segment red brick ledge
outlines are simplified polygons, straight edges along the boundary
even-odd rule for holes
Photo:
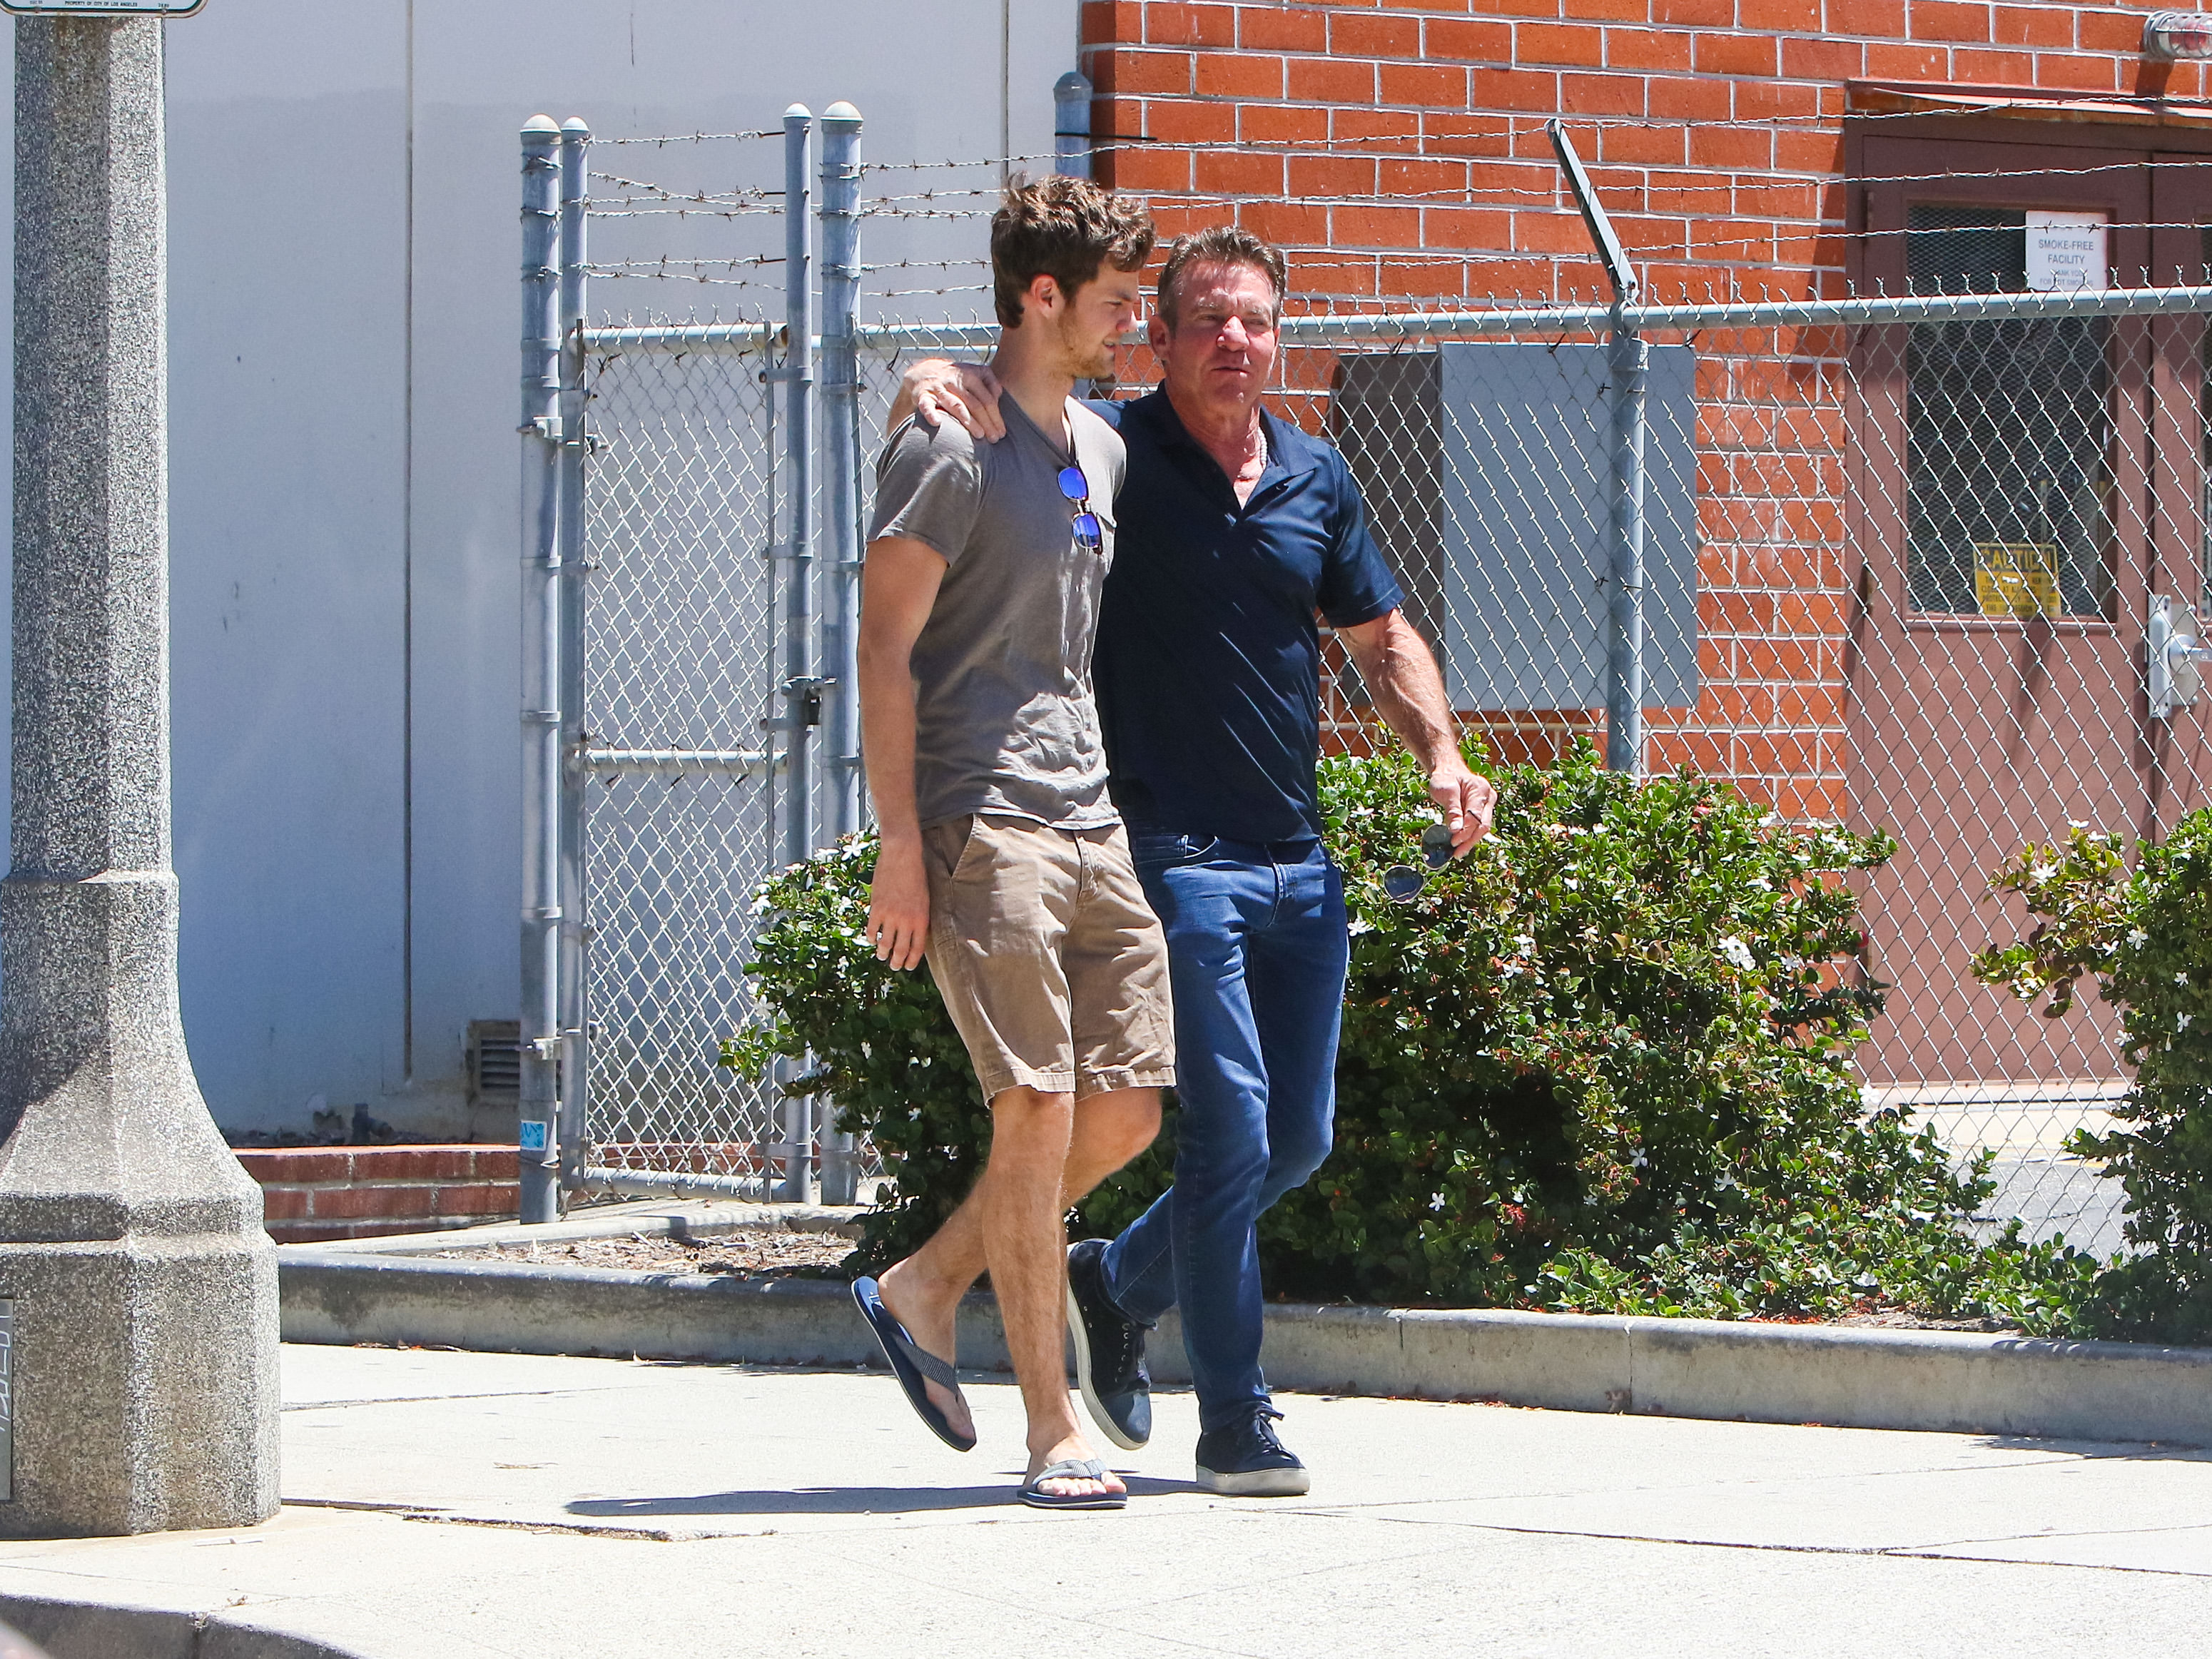
[[[514,1146],[420,1145],[413,1146],[243,1150],[237,1154],[243,1169],[264,1188],[264,1226],[278,1243],[324,1242],[469,1225],[519,1216],[518,1149]]]

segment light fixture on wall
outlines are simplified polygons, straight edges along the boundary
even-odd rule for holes
[[[2168,10],[2152,13],[2146,19],[2142,49],[2144,58],[2160,63],[2212,58],[2212,14]]]

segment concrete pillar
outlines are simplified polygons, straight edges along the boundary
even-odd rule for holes
[[[176,981],[177,885],[171,867],[168,726],[162,23],[40,17],[16,21],[13,756],[12,867],[0,892],[0,1299],[11,1304],[9,1457],[0,1462],[0,1536],[109,1534],[258,1522],[277,1506],[277,1304],[274,1249],[261,1227],[259,1194],[222,1142],[201,1098],[182,1037]]]

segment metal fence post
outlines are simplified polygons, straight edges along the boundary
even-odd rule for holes
[[[810,239],[811,116],[804,106],[793,104],[785,112],[786,350],[782,368],[788,486],[783,588],[784,671],[782,687],[787,789],[782,862],[799,863],[811,852],[814,841],[811,732],[819,718],[820,686],[812,669],[812,459],[813,329]]]
[[[1091,81],[1079,71],[1070,70],[1057,80],[1054,88],[1055,112],[1055,173],[1064,176],[1087,178],[1092,177],[1091,131],[1091,103],[1095,90]]]
[[[1622,314],[1625,300],[1615,305],[1609,349],[1609,391],[1612,420],[1612,526],[1607,764],[1609,769],[1640,776],[1644,768],[1645,477],[1648,343]]]
[[[559,131],[549,117],[533,116],[523,127],[521,398],[523,535],[521,583],[523,845],[520,971],[519,1127],[521,1220],[538,1223],[555,1219],[558,1208],[557,1065],[559,1049],[561,712],[560,706],[559,531],[562,440],[558,270],[555,265]]]
[[[584,722],[585,585],[589,567],[585,543],[584,478],[587,442],[585,326],[589,126],[573,117],[563,124],[560,145],[559,311],[562,380],[559,520],[560,688],[562,771],[558,831],[560,927],[558,1022],[562,1038],[557,1146],[560,1184],[564,1191],[574,1188],[586,1161],[582,1139],[588,1103],[588,1031],[586,1024],[585,844],[587,774],[580,761],[589,742]]]
[[[1649,349],[1627,313],[1638,300],[1639,285],[1630,261],[1559,119],[1548,121],[1547,133],[1614,293],[1609,315],[1610,341],[1607,394],[1611,417],[1610,560],[1607,578],[1608,626],[1607,768],[1638,775],[1643,765],[1645,436]]]
[[[830,559],[823,630],[823,709],[830,836],[840,839],[861,825],[862,780],[855,656],[860,555],[859,392],[854,315],[860,271],[858,265],[860,114],[850,103],[840,101],[824,112],[822,167],[822,388],[825,434],[824,507]]]
[[[849,102],[839,101],[824,112],[822,168],[823,397],[825,432],[825,503],[830,558],[823,633],[823,715],[830,836],[841,838],[860,829],[864,817],[856,654],[860,564],[859,387],[855,313],[859,282],[860,112]],[[818,1172],[823,1202],[852,1203],[857,1185],[856,1136],[836,1128],[836,1103],[825,1095],[817,1100]]]
[[[793,104],[785,112],[786,350],[781,373],[786,412],[786,459],[788,470],[787,540],[785,547],[783,727],[786,763],[784,864],[796,864],[807,857],[814,844],[811,728],[819,719],[821,685],[812,668],[811,462],[812,459],[813,326],[810,251],[811,116],[803,105]],[[779,1193],[787,1202],[810,1202],[814,1188],[811,1152],[813,1102],[804,1096],[784,1101],[785,1174]]]

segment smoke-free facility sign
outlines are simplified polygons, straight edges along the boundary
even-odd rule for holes
[[[2102,213],[2030,210],[2026,215],[2027,246],[2026,271],[2027,289],[2038,292],[2068,291],[2082,289],[2103,289],[2108,285],[2107,217]]]

